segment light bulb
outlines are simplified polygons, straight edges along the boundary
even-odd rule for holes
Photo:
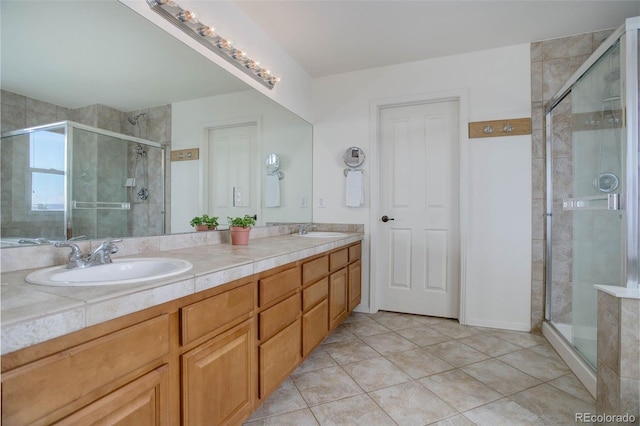
[[[234,59],[242,61],[246,56],[246,54],[240,50],[236,49],[237,50],[232,51],[231,55]]]
[[[216,44],[216,46],[222,49],[227,49],[231,48],[231,42],[225,39],[220,39]]]
[[[214,29],[213,27],[206,26],[202,26],[197,30],[200,35],[204,37],[211,36],[215,36]]]
[[[185,22],[193,22],[193,23],[197,22],[196,16],[195,13],[189,12],[191,11],[184,10],[179,13],[177,17],[180,21]]]

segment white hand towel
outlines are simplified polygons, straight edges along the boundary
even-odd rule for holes
[[[267,175],[265,183],[265,207],[280,207],[280,189],[279,178],[277,174]]]
[[[358,207],[362,205],[364,201],[364,191],[363,186],[362,171],[358,170],[352,170],[347,173],[346,184],[346,206],[351,207]]]

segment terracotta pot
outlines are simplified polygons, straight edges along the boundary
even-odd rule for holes
[[[195,228],[196,231],[207,231],[214,230],[217,228],[215,227],[210,227],[207,225],[196,225]]]
[[[231,240],[233,245],[247,245],[249,241],[249,234],[251,230],[251,227],[245,227],[247,228],[231,226],[230,229]]]

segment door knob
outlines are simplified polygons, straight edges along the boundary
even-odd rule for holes
[[[395,220],[394,218],[390,218],[386,215],[385,215],[380,219],[384,222],[387,222],[391,220]]]

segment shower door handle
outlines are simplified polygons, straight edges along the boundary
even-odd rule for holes
[[[567,211],[584,210],[609,210],[614,211],[622,209],[620,201],[620,193],[610,193],[605,196],[603,195],[593,196],[578,198],[567,198],[563,199],[562,206],[563,210]]]

